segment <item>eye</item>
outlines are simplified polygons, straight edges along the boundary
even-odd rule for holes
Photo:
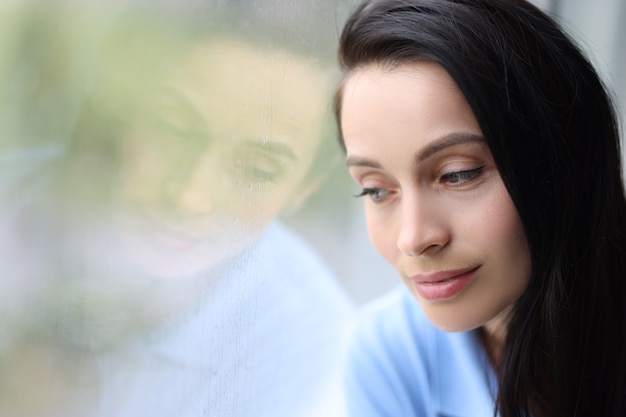
[[[242,145],[238,145],[234,150],[234,166],[237,171],[235,173],[237,177],[248,183],[260,184],[271,183],[280,183],[288,173],[291,167],[293,167],[297,160],[291,148],[286,145],[278,143],[274,143],[267,145],[254,141],[246,141]]]
[[[246,162],[242,167],[242,169],[244,176],[247,181],[258,182],[262,183],[271,182],[275,183],[281,178],[284,172],[284,168],[279,157],[268,152],[263,153],[259,152],[256,152],[251,155],[247,155]]]
[[[389,190],[382,188],[363,188],[361,192],[353,197],[361,197],[368,196],[370,197],[372,201],[377,201],[381,199],[389,193]]]
[[[458,171],[446,173],[441,176],[439,180],[442,183],[452,185],[461,185],[476,178],[480,176],[485,166],[483,165],[473,169]]]

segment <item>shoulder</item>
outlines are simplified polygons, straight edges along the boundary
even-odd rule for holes
[[[310,312],[313,306],[319,307],[321,302],[329,310],[335,309],[335,313],[339,314],[340,310],[351,315],[353,307],[352,301],[327,263],[311,245],[299,235],[279,222],[275,221],[268,225],[254,245],[238,260],[245,265],[245,271],[253,276],[247,282],[256,286],[255,292],[262,291],[266,300],[272,300],[274,296],[280,296],[283,307],[288,304],[298,310],[304,309]],[[318,311],[318,315],[323,312]]]
[[[399,288],[364,307],[357,318],[346,358],[345,384],[349,411],[351,415],[373,416],[414,415],[429,415],[431,404],[423,400],[433,397],[430,393],[435,369],[435,334],[437,330],[428,321],[418,304],[404,288]]]
[[[371,349],[392,357],[403,356],[406,350],[418,350],[422,353],[426,353],[431,347],[428,342],[436,329],[432,326],[417,303],[404,287],[400,287],[387,294],[365,305],[359,312],[353,335],[354,337],[355,348],[360,347]]]
[[[347,355],[344,381],[350,415],[362,417],[451,415],[468,416],[493,415],[493,407],[496,384],[495,378],[476,333],[472,331],[452,333],[443,332],[431,324],[416,301],[407,289],[403,287],[365,306],[357,319]]]

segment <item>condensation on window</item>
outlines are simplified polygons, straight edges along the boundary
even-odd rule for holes
[[[354,303],[325,261],[282,217],[297,223],[293,214],[328,178],[341,160],[329,103],[338,76],[334,50],[339,24],[348,6],[337,2],[282,1],[10,1],[0,8],[0,416],[23,416],[332,416],[341,414],[341,396],[337,377],[342,345]]]

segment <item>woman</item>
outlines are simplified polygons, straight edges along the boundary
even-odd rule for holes
[[[353,415],[420,416],[432,415],[571,416],[626,416],[626,204],[621,174],[618,130],[612,104],[596,72],[558,25],[535,7],[521,0],[383,0],[364,2],[354,10],[343,29],[339,54],[344,76],[336,97],[336,112],[350,173],[364,191],[368,231],[375,248],[397,268],[409,291],[391,294],[367,308],[357,328],[349,358],[347,380],[349,409]]]

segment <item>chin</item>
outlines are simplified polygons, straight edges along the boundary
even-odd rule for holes
[[[440,330],[446,332],[458,332],[469,331],[480,327],[484,324],[480,322],[477,323],[473,322],[469,322],[449,320],[444,320],[432,319],[429,317],[430,322],[436,327]]]
[[[440,330],[446,332],[460,332],[473,330],[484,325],[490,319],[470,313],[465,309],[459,308],[450,304],[446,305],[426,305],[420,301],[420,304],[429,321]]]

